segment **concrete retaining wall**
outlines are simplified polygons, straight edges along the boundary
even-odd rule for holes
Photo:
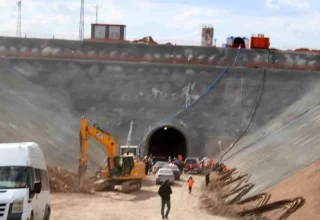
[[[0,37],[0,54],[8,56],[32,56],[37,57],[41,56],[67,58],[94,59],[109,60],[138,61],[150,62],[190,64],[215,65],[231,65],[233,62],[237,53],[237,49],[227,48],[210,48],[190,46],[147,45],[142,44],[122,43],[112,43],[90,42],[86,41],[82,42],[76,41],[39,39],[17,38]],[[293,69],[316,70],[320,70],[320,54],[298,53],[294,53],[263,50],[242,50],[237,61],[237,66],[243,66],[252,68],[269,66],[269,68]]]

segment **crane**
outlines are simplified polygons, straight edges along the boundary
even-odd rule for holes
[[[85,174],[87,167],[87,163],[89,142],[89,138],[92,137],[98,142],[103,145],[106,151],[107,155],[107,163],[101,169],[99,172],[98,179],[95,183],[95,190],[97,191],[114,190],[116,185],[121,185],[124,192],[129,192],[135,189],[139,190],[141,189],[142,179],[146,177],[145,169],[146,169],[145,164],[134,159],[134,154],[122,155],[118,155],[117,144],[115,140],[111,135],[104,131],[96,125],[88,121],[85,117],[81,117],[80,128],[80,154],[78,172],[78,188],[80,191],[83,187],[83,182]]]

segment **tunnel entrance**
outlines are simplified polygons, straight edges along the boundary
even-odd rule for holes
[[[167,126],[169,127],[161,127],[157,129],[153,132],[150,135],[147,142],[147,146],[148,155],[152,154],[154,156],[162,156],[169,157],[167,156],[175,157],[180,154],[181,155],[185,158],[188,156],[187,141],[183,133],[177,129],[173,127]]]

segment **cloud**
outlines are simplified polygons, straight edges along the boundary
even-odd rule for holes
[[[309,9],[310,7],[310,2],[307,0],[266,0],[265,4],[267,8],[274,9],[279,9],[285,7],[291,7],[299,9]]]

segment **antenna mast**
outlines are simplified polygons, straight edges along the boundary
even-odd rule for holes
[[[81,4],[80,17],[79,32],[79,41],[82,41],[84,37],[84,0],[81,0]]]
[[[96,24],[98,24],[98,11],[100,7],[101,9],[102,5],[94,5],[92,6],[96,8]]]
[[[18,8],[18,14],[17,27],[17,31],[16,36],[20,38],[21,38],[21,1],[19,1],[17,2]]]

